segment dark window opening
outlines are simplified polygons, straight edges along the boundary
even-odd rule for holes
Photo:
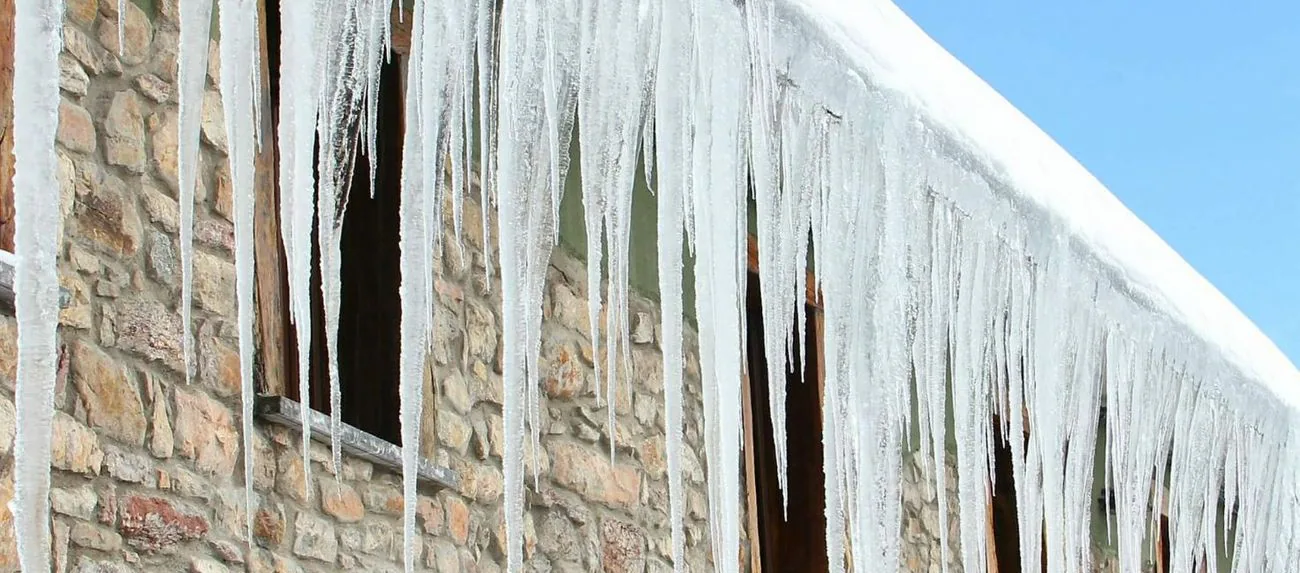
[[[398,378],[400,301],[398,287],[400,282],[398,216],[403,130],[402,68],[395,53],[382,66],[379,94],[374,190],[372,199],[370,162],[363,145],[357,144],[340,240],[341,270],[341,294],[337,348],[343,422],[400,446]],[[314,228],[311,279],[312,329],[309,397],[297,396],[297,363],[290,357],[285,394],[319,412],[330,414],[329,370],[318,239]],[[270,77],[268,89],[273,101],[279,102],[280,28],[279,5],[282,0],[265,0],[263,14],[267,37],[266,59]],[[296,348],[295,329],[287,328],[286,348]],[[287,301],[287,282],[283,286]]]
[[[400,272],[399,261],[399,198],[403,128],[403,103],[400,65],[395,57],[383,65],[380,84],[373,198],[370,187],[371,173],[364,146],[358,145],[340,241],[341,269],[341,293],[337,347],[343,421],[400,446],[398,375],[399,371]],[[330,413],[328,359],[318,248],[314,248],[312,285],[313,307],[313,332],[311,366],[311,407],[320,412]]]
[[[995,571],[1021,572],[1021,560],[1018,516],[1011,447],[1003,438],[1000,425],[995,422],[994,479],[989,519],[992,538],[991,546],[996,565]]]
[[[767,383],[768,372],[763,349],[762,309],[758,277],[751,273],[748,287],[747,306],[747,353],[752,427],[754,451],[748,454],[754,461],[756,507],[761,565],[764,573],[818,573],[829,571],[826,554],[824,503],[824,483],[822,469],[820,374],[817,369],[818,342],[813,310],[807,311],[805,359],[806,365],[795,364],[786,374],[786,395],[789,504],[788,519],[783,516],[772,432]],[[805,373],[802,381],[798,371],[802,366]]]

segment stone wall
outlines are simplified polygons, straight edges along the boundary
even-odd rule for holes
[[[311,454],[312,482],[305,492],[299,437],[294,430],[258,420],[255,444],[255,550],[245,550],[242,445],[240,439],[230,190],[225,158],[214,44],[203,111],[201,177],[196,200],[194,292],[198,374],[188,386],[181,376],[175,75],[177,40],[176,0],[128,5],[125,50],[117,47],[117,0],[67,0],[64,52],[60,59],[59,188],[65,219],[60,275],[72,301],[60,314],[63,352],[56,403],[52,500],[56,571],[277,571],[401,570],[400,476],[350,455],[335,476],[326,446],[315,444]],[[618,419],[611,433],[594,382],[582,262],[556,251],[544,299],[541,450],[526,465],[541,472],[537,484],[528,479],[525,547],[530,571],[671,571],[662,389],[656,306],[642,297],[632,300],[632,377],[611,399]],[[421,562],[430,571],[500,571],[503,560],[500,299],[487,283],[477,202],[466,203],[465,252],[449,249],[438,282],[433,377],[424,418],[422,454],[460,476],[455,490],[423,485],[418,503]],[[711,571],[698,361],[688,355],[685,471],[689,570]],[[952,522],[939,525],[932,481],[910,457],[905,466],[904,570],[939,571],[938,527],[950,529],[953,567],[958,572],[955,491],[949,491]],[[0,572],[16,569],[7,503],[12,494],[12,445],[16,339],[13,317],[0,315]],[[615,437],[616,458],[609,460],[610,433]]]
[[[310,492],[304,492],[299,433],[258,420],[255,453],[255,550],[246,552],[242,535],[245,511],[239,415],[230,193],[214,60],[203,111],[201,179],[196,200],[195,318],[198,376],[187,386],[181,376],[175,78],[177,41],[176,0],[145,9],[128,2],[125,52],[117,50],[116,0],[69,0],[60,66],[62,99],[58,140],[59,177],[65,220],[60,276],[72,302],[60,315],[63,353],[56,404],[53,474],[53,527],[57,571],[268,571],[401,570],[400,476],[352,456],[334,476],[327,446],[314,444]],[[526,551],[532,571],[661,571],[670,570],[661,368],[651,303],[634,300],[633,379],[615,395],[617,456],[611,464],[604,406],[596,402],[586,314],[585,274],[580,263],[558,252],[546,296],[541,450],[535,464],[543,476],[536,488],[529,479]],[[468,204],[465,257],[451,251],[439,279],[434,378],[440,391],[430,393],[424,427],[424,455],[460,475],[455,491],[424,485],[418,501],[421,561],[431,571],[497,571],[502,563],[502,448],[499,297],[486,286],[476,203]],[[11,497],[15,327],[11,315],[0,318],[0,572],[16,569],[10,516],[3,504]],[[691,358],[686,457],[689,552],[693,571],[710,571],[700,436],[702,430],[697,361]]]

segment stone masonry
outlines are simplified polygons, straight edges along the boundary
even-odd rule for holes
[[[309,461],[312,478],[304,489],[304,464],[297,432],[259,420],[256,426],[254,480],[259,505],[244,508],[231,212],[214,44],[202,120],[201,176],[196,199],[194,294],[197,373],[188,386],[183,378],[179,315],[176,61],[178,0],[127,3],[125,46],[118,47],[116,0],[66,0],[65,47],[60,59],[59,188],[65,222],[59,275],[72,300],[60,314],[62,351],[53,442],[53,524],[56,572],[150,571],[400,571],[402,556],[400,475],[350,455],[335,474],[326,445],[314,444]],[[662,381],[656,304],[634,296],[631,376],[611,399],[617,424],[607,428],[605,405],[596,399],[583,262],[557,250],[546,286],[542,343],[541,449],[529,457],[525,546],[529,571],[671,572]],[[501,571],[503,561],[501,320],[499,292],[488,287],[478,203],[465,203],[465,249],[448,248],[438,280],[434,365],[422,430],[424,456],[460,476],[455,491],[423,484],[417,504],[421,562],[427,571]],[[905,463],[904,570],[939,572],[938,527],[949,528],[956,572],[956,493],[936,491],[920,464]],[[689,571],[711,571],[698,359],[687,356],[685,480]],[[16,337],[13,316],[0,316],[0,573],[17,569],[8,503],[12,493]],[[949,524],[938,524],[935,498],[948,494],[955,515]],[[246,511],[254,511],[254,548],[246,549],[243,530]],[[617,457],[608,458],[612,433]]]

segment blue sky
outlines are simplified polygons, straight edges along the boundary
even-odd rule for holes
[[[1238,2],[1195,0],[1097,0],[1086,2],[1027,0],[985,0],[977,3],[946,0],[895,0],[923,29],[1049,133],[1257,324],[1296,363],[1300,363],[1300,3],[1293,0],[1249,0]]]

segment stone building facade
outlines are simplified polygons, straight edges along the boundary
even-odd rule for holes
[[[203,110],[201,176],[196,199],[194,295],[197,372],[191,383],[184,382],[180,336],[177,177],[177,0],[127,2],[125,46],[118,47],[116,0],[68,0],[60,69],[59,178],[64,222],[59,274],[70,299],[60,315],[61,361],[53,442],[53,524],[56,570],[83,573],[129,571],[399,571],[402,557],[400,476],[391,467],[349,454],[336,475],[325,444],[313,444],[306,491],[299,433],[291,427],[257,419],[254,470],[258,507],[244,508],[230,183],[225,161],[215,42]],[[527,464],[541,479],[527,484],[526,550],[529,571],[671,572],[661,367],[655,302],[639,295],[632,300],[632,375],[611,400],[618,421],[611,431],[594,384],[583,262],[568,252],[556,250],[544,300],[542,450]],[[488,287],[477,201],[466,201],[464,254],[451,249],[442,261],[432,377],[423,426],[423,456],[455,475],[451,486],[422,482],[418,508],[421,561],[428,571],[500,571],[503,561],[500,295]],[[904,570],[940,572],[939,530],[949,530],[953,571],[959,571],[955,491],[937,492],[923,465],[909,455],[904,467]],[[691,354],[687,359],[685,480],[688,570],[711,571],[699,365]],[[7,502],[12,490],[16,332],[12,314],[0,315],[0,572],[17,569]],[[275,391],[266,372],[266,340],[259,349],[259,392]],[[936,496],[948,495],[954,516],[949,524],[938,523]],[[254,511],[254,549],[247,549],[242,533],[246,511]],[[608,458],[612,433],[617,456]]]

